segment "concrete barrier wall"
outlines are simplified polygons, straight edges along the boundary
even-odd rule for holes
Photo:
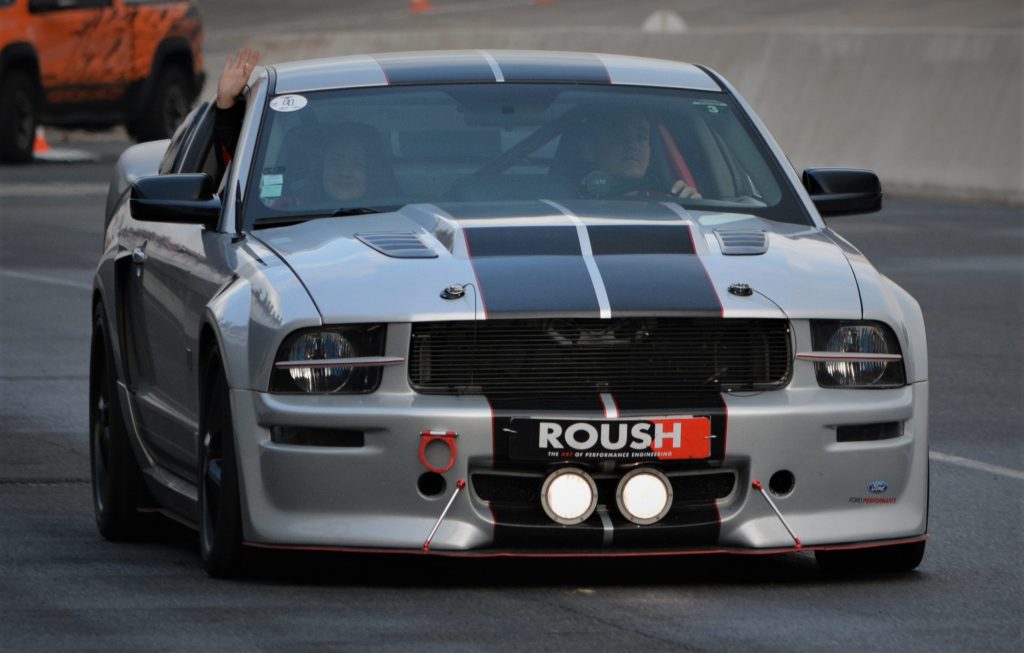
[[[626,28],[610,30],[453,30],[283,35],[251,43],[263,51],[265,63],[356,53],[404,50],[470,48],[598,51],[688,61],[708,65],[728,78],[753,106],[798,169],[814,166],[864,167],[878,172],[888,193],[893,194],[1024,204],[1024,39],[1019,31],[982,30],[945,32],[902,30],[889,31],[800,29],[775,31],[713,30],[673,34],[651,33]]]

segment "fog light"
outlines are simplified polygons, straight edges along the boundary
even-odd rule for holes
[[[667,477],[657,469],[646,467],[640,467],[626,474],[620,482],[616,494],[616,499],[620,512],[631,522],[642,525],[657,522],[665,516],[671,507],[673,495],[671,484]]]
[[[591,516],[596,508],[597,490],[595,482],[588,474],[577,468],[563,467],[549,475],[542,485],[541,500],[544,511],[553,520],[561,524],[569,525],[581,523]]]

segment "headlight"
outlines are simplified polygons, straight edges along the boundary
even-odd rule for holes
[[[798,354],[798,358],[814,361],[818,384],[824,387],[861,388],[883,388],[898,387],[905,384],[905,375],[900,347],[893,331],[885,324],[877,322],[811,321],[813,352]]]
[[[401,358],[393,360],[382,357],[386,331],[384,325],[354,325],[337,327],[309,329],[290,334],[279,348],[271,378],[270,392],[313,393],[365,393],[374,391],[379,386],[382,366],[404,362]]]

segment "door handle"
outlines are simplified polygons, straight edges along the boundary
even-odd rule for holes
[[[143,248],[135,248],[132,253],[132,262],[141,265],[145,263],[147,256]]]

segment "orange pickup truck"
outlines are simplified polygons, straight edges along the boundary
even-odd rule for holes
[[[134,138],[141,141],[169,137],[191,106],[204,81],[201,44],[202,24],[194,2],[181,0],[0,0],[0,161],[23,162],[31,160],[35,127],[40,124],[73,128],[105,129],[123,123]]]

